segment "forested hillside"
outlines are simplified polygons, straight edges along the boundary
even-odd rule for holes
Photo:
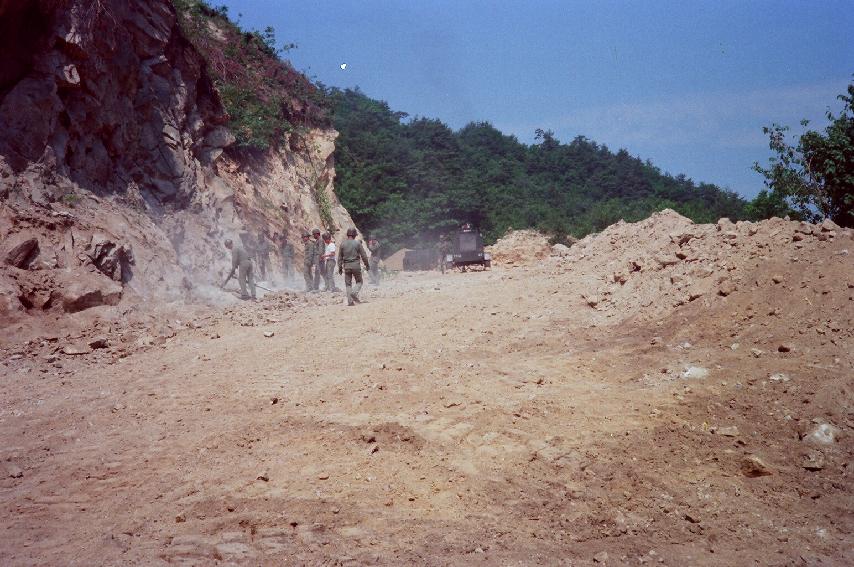
[[[408,119],[408,114],[391,110],[386,103],[369,98],[358,90],[329,89],[327,93],[334,110],[334,126],[341,133],[336,143],[337,193],[361,229],[378,234],[390,247],[400,245],[416,246],[422,241],[433,242],[441,232],[453,229],[465,220],[478,225],[490,242],[510,228],[535,228],[557,235],[581,236],[599,230],[620,219],[634,222],[668,206],[698,222],[716,221],[719,217],[744,218],[746,202],[733,192],[705,183],[696,184],[682,175],[673,177],[623,150],[615,152],[581,136],[568,143],[560,143],[551,132],[537,131],[537,143],[529,146],[485,123],[472,123],[455,132],[439,120],[422,118]]]

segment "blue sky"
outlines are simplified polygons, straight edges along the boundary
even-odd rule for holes
[[[550,129],[565,143],[579,135],[652,161],[663,170],[722,185],[751,198],[762,188],[762,178],[750,170],[753,161],[765,162],[770,154],[761,127],[774,122],[789,124],[797,133],[803,117],[822,127],[825,110],[842,108],[835,96],[844,92],[854,73],[854,1],[587,1],[372,1],[211,0],[212,5],[224,4],[245,29],[275,27],[279,43],[294,42],[299,47],[286,54],[296,68],[332,87],[359,87],[369,96],[387,101],[392,109],[442,120],[456,130],[471,121],[486,121],[530,144],[537,128]]]

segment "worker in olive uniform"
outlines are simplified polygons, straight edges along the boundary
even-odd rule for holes
[[[282,269],[284,278],[288,283],[293,277],[294,246],[288,241],[287,235],[286,234],[282,236],[280,251],[282,258]]]
[[[321,232],[317,227],[312,230],[313,243],[315,247],[314,256],[313,256],[315,267],[313,282],[313,291],[319,291],[321,276],[323,274],[325,267],[323,256],[325,249],[325,245],[321,237]]]
[[[306,287],[306,292],[310,292],[314,290],[314,272],[311,270],[316,270],[317,264],[317,260],[316,256],[317,248],[315,242],[311,240],[309,232],[305,232],[302,236],[304,247],[304,276]]]
[[[363,284],[360,260],[364,263],[365,268],[369,270],[369,262],[367,254],[361,242],[356,239],[357,232],[355,228],[351,228],[347,230],[347,240],[342,243],[338,248],[338,268],[339,274],[344,273],[346,293],[349,307],[360,302],[358,295]],[[352,279],[356,280],[355,288],[352,285]]]
[[[269,260],[270,247],[266,236],[263,232],[259,232],[255,250],[256,252],[256,262],[258,267],[258,271],[262,279],[262,280],[266,279],[267,267]]]
[[[371,253],[369,262],[370,268],[369,267],[370,285],[378,286],[380,282],[380,275],[379,270],[380,258],[379,254],[380,244],[376,238],[370,237],[368,240],[368,249]]]
[[[232,261],[232,268],[228,276],[221,287],[224,288],[237,269],[239,283],[241,291],[241,299],[249,299],[250,295],[247,292],[247,287],[251,294],[251,299],[256,299],[256,291],[253,274],[252,263],[251,258],[241,244],[235,244],[229,239],[225,241],[225,247],[231,251]]]
[[[447,255],[451,254],[452,249],[450,240],[446,234],[441,234],[438,246],[439,259],[439,263],[441,271],[444,275],[446,268],[446,261]]]

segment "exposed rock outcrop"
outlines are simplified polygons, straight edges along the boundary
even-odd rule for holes
[[[27,269],[40,252],[37,238],[28,238],[22,242],[13,246],[5,256],[5,263],[16,268]]]
[[[202,57],[182,33],[175,10],[169,0],[37,0],[23,3],[0,1],[0,50],[8,60],[0,71],[0,249],[0,292],[5,314],[21,312],[13,304],[25,295],[19,284],[36,280],[47,286],[51,278],[31,275],[44,270],[71,270],[92,266],[92,276],[132,288],[132,297],[155,296],[166,299],[194,299],[199,285],[218,282],[229,261],[221,240],[240,237],[248,247],[265,238],[273,251],[270,261],[275,271],[281,260],[276,252],[283,236],[296,245],[302,229],[322,225],[318,194],[322,194],[333,230],[352,225],[352,219],[333,194],[335,131],[309,123],[278,149],[254,152],[234,150],[235,135],[228,130],[228,118]],[[22,307],[31,311],[48,302],[25,300]]]

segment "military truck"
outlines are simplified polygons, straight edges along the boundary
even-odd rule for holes
[[[451,235],[451,239],[452,251],[443,259],[448,267],[458,268],[463,271],[472,266],[479,266],[483,269],[488,269],[491,265],[491,257],[484,249],[482,234],[470,224],[467,223],[462,225],[459,231]]]

